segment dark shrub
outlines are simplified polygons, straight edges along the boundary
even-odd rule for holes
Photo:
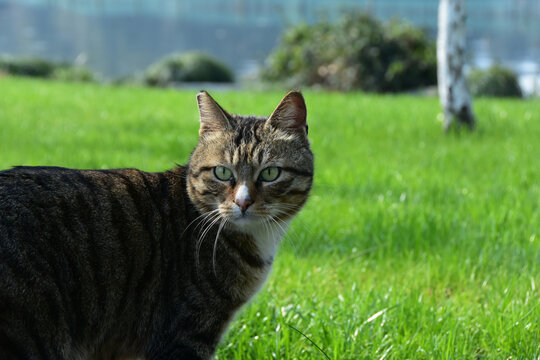
[[[36,58],[16,58],[6,57],[4,58],[0,58],[0,72],[4,72],[11,75],[56,79],[64,81],[95,81],[95,75],[87,68],[79,66],[75,66],[65,63],[57,63],[42,59]]]
[[[51,77],[56,67],[55,63],[45,60],[37,58],[16,58],[7,57],[3,58],[0,58],[0,71],[4,72],[11,75],[23,76],[40,77],[46,78]]]
[[[306,86],[318,85],[329,89],[346,90],[360,89],[365,91],[386,92],[397,92],[436,84],[436,52],[435,43],[421,30],[403,21],[393,20],[383,24],[367,13],[354,12],[345,15],[335,23],[324,21],[312,25],[302,24],[291,28],[284,34],[280,46],[273,52],[261,74],[264,80],[275,81],[285,81],[288,86]]]
[[[217,60],[203,53],[197,52],[188,52],[169,55],[148,68],[144,76],[145,83],[152,86],[165,86],[176,83],[187,82],[234,82],[233,73],[228,67]]]
[[[521,88],[519,84],[517,75],[511,70],[500,65],[494,65],[489,68],[484,70],[476,69],[471,72],[468,77],[469,86],[473,95],[478,96],[513,97],[521,97],[523,96]]]

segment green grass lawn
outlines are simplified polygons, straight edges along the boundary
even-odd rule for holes
[[[479,124],[476,133],[442,134],[437,98],[306,92],[311,141],[316,158],[315,186],[309,202],[295,221],[281,246],[272,275],[260,294],[237,316],[218,350],[217,359],[326,359],[323,355],[298,329],[333,359],[538,359],[540,349],[540,102],[491,99],[474,102]],[[16,165],[54,165],[79,168],[135,167],[149,171],[161,171],[186,162],[197,140],[198,116],[194,91],[170,91],[56,83],[0,77],[0,169]],[[212,94],[227,110],[244,114],[269,115],[284,93],[229,92]]]

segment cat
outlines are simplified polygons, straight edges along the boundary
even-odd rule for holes
[[[160,173],[149,173],[134,169],[96,170],[79,170],[56,167],[18,167],[0,172],[0,359],[208,359],[212,357],[219,341],[234,315],[261,287],[270,271],[279,242],[291,220],[305,203],[311,190],[314,170],[313,156],[307,136],[306,107],[302,93],[289,92],[268,118],[229,114],[205,91],[197,95],[200,119],[199,139],[187,165]]]

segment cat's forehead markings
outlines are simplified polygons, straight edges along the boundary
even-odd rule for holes
[[[226,153],[225,151],[225,159],[228,164],[232,164],[233,163],[232,160],[231,153],[227,151]]]
[[[232,164],[236,166],[240,163],[240,148],[238,147],[236,148],[235,148],[233,153],[232,160]]]
[[[257,167],[261,165],[265,157],[265,153],[264,149],[260,146],[254,146],[254,149],[252,153],[253,164]]]

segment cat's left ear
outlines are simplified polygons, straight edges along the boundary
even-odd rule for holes
[[[304,135],[308,135],[308,127],[306,119],[307,117],[307,111],[304,99],[301,93],[296,91],[291,91],[284,97],[266,122],[266,125],[276,128]]]
[[[199,136],[207,132],[211,132],[224,131],[232,127],[232,117],[205,91],[201,91],[197,96],[200,118],[200,123]]]

